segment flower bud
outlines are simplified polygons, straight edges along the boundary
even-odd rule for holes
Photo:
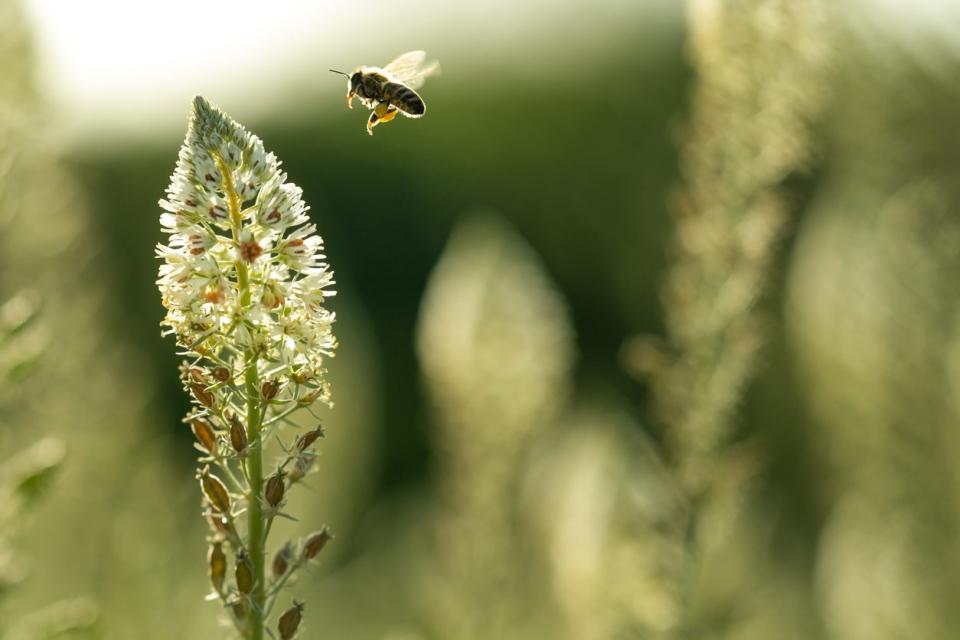
[[[239,592],[245,594],[249,594],[253,588],[253,567],[245,551],[241,550],[237,556],[236,560],[235,575],[236,585]]]
[[[310,560],[316,557],[333,537],[330,533],[328,527],[323,527],[322,529],[309,535],[303,545],[303,559]]]
[[[211,454],[216,454],[216,435],[207,421],[196,419],[191,422],[191,429],[202,448]]]
[[[277,507],[283,499],[285,492],[285,474],[278,472],[267,480],[264,491],[267,502],[271,507]]]
[[[299,627],[302,617],[302,612],[304,607],[303,603],[294,601],[294,604],[280,616],[278,623],[278,629],[281,640],[291,640],[295,635]]]
[[[293,546],[289,541],[274,554],[272,565],[272,571],[275,579],[279,579],[285,575],[290,568],[290,564],[293,559]]]
[[[285,299],[284,295],[277,285],[273,283],[268,283],[264,285],[263,292],[261,299],[265,306],[270,309],[275,309],[282,305]]]
[[[301,453],[311,446],[316,440],[325,436],[325,433],[322,427],[318,425],[315,429],[299,436],[296,442],[296,447]]]
[[[279,391],[279,384],[275,381],[271,380],[264,382],[261,386],[261,395],[263,399],[269,401],[276,397]]]
[[[226,487],[219,478],[209,473],[209,467],[204,467],[200,477],[202,489],[204,493],[214,509],[221,513],[229,513],[231,503],[229,493]]]
[[[226,557],[224,553],[220,542],[214,542],[210,547],[208,555],[209,575],[212,584],[217,593],[222,593],[223,586],[226,570]]]
[[[230,438],[232,446],[237,453],[241,453],[247,448],[248,442],[246,433],[241,423],[235,417],[230,420]]]

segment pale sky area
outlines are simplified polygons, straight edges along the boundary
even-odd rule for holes
[[[677,27],[683,0],[600,0],[592,2],[545,0],[489,0],[469,2],[434,0],[388,1],[306,0],[165,0],[161,1],[95,0],[68,3],[61,0],[26,0],[36,31],[43,91],[67,128],[87,132],[105,129],[132,133],[167,127],[180,128],[190,97],[200,92],[220,102],[243,102],[242,118],[256,117],[263,110],[297,113],[323,92],[341,92],[342,81],[333,81],[325,69],[385,63],[391,55],[421,47],[442,61],[445,74],[471,74],[470,66],[486,65],[489,73],[515,73],[524,68],[544,81],[580,58],[586,73],[596,49],[617,44],[617,27],[643,20],[652,34]],[[849,5],[868,40],[879,29],[890,32],[917,60],[936,59],[947,48],[960,53],[960,0],[856,0]]]
[[[332,64],[353,64],[333,52],[353,49],[350,34],[371,17],[374,4],[339,0],[258,2],[247,0],[208,2],[193,0],[165,0],[161,2],[132,2],[125,0],[90,0],[83,2],[63,2],[59,0],[29,0],[28,6],[36,27],[40,55],[41,85],[54,107],[62,112],[67,122],[95,126],[108,122],[127,127],[145,119],[166,121],[161,114],[170,113],[179,125],[190,96],[200,92],[225,100],[241,91],[249,95],[247,103],[266,108],[280,88],[307,74],[309,65],[323,71]]]
[[[522,62],[542,51],[531,39],[554,39],[553,47],[568,44],[571,52],[597,42],[597,31],[641,14],[637,11],[679,14],[674,0],[604,0],[590,4],[570,3],[566,6],[551,0],[496,0],[481,2],[443,2],[439,0],[372,1],[330,0],[219,1],[167,0],[160,2],[132,2],[128,0],[88,0],[80,3],[57,0],[26,0],[38,41],[42,89],[69,128],[100,128],[104,126],[135,129],[149,119],[152,126],[181,126],[186,106],[193,95],[201,92],[223,102],[242,95],[247,117],[255,116],[258,109],[296,109],[293,96],[314,96],[326,90],[342,92],[342,79],[334,81],[326,68],[351,68],[361,64],[384,64],[390,56],[418,47],[444,62],[444,74],[451,72],[451,58],[489,62],[499,59],[511,66],[518,57]]]

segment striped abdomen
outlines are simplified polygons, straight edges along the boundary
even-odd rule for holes
[[[393,105],[406,115],[414,117],[422,116],[425,112],[425,104],[421,97],[412,89],[403,84],[395,82],[388,82],[383,89],[384,97]]]

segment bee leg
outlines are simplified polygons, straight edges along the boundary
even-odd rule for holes
[[[370,115],[366,127],[367,131],[369,135],[373,136],[373,128],[378,124],[379,120],[380,120],[375,110]]]
[[[377,124],[389,122],[396,117],[398,110],[388,103],[378,103],[374,108],[368,120],[367,126],[367,130],[370,135],[373,135],[373,129]]]
[[[347,105],[349,109],[352,109],[352,101],[355,95],[354,91],[350,90],[346,96]]]

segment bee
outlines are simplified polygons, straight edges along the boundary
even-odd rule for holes
[[[374,127],[382,123],[386,123],[394,119],[398,113],[413,118],[423,117],[426,109],[425,103],[416,90],[422,86],[426,77],[439,73],[439,63],[434,61],[424,65],[426,52],[418,50],[402,54],[382,68],[371,66],[360,66],[350,74],[331,69],[329,71],[346,76],[348,80],[347,106],[352,109],[353,98],[358,98],[364,106],[372,110],[366,126],[368,133],[372,136]]]

